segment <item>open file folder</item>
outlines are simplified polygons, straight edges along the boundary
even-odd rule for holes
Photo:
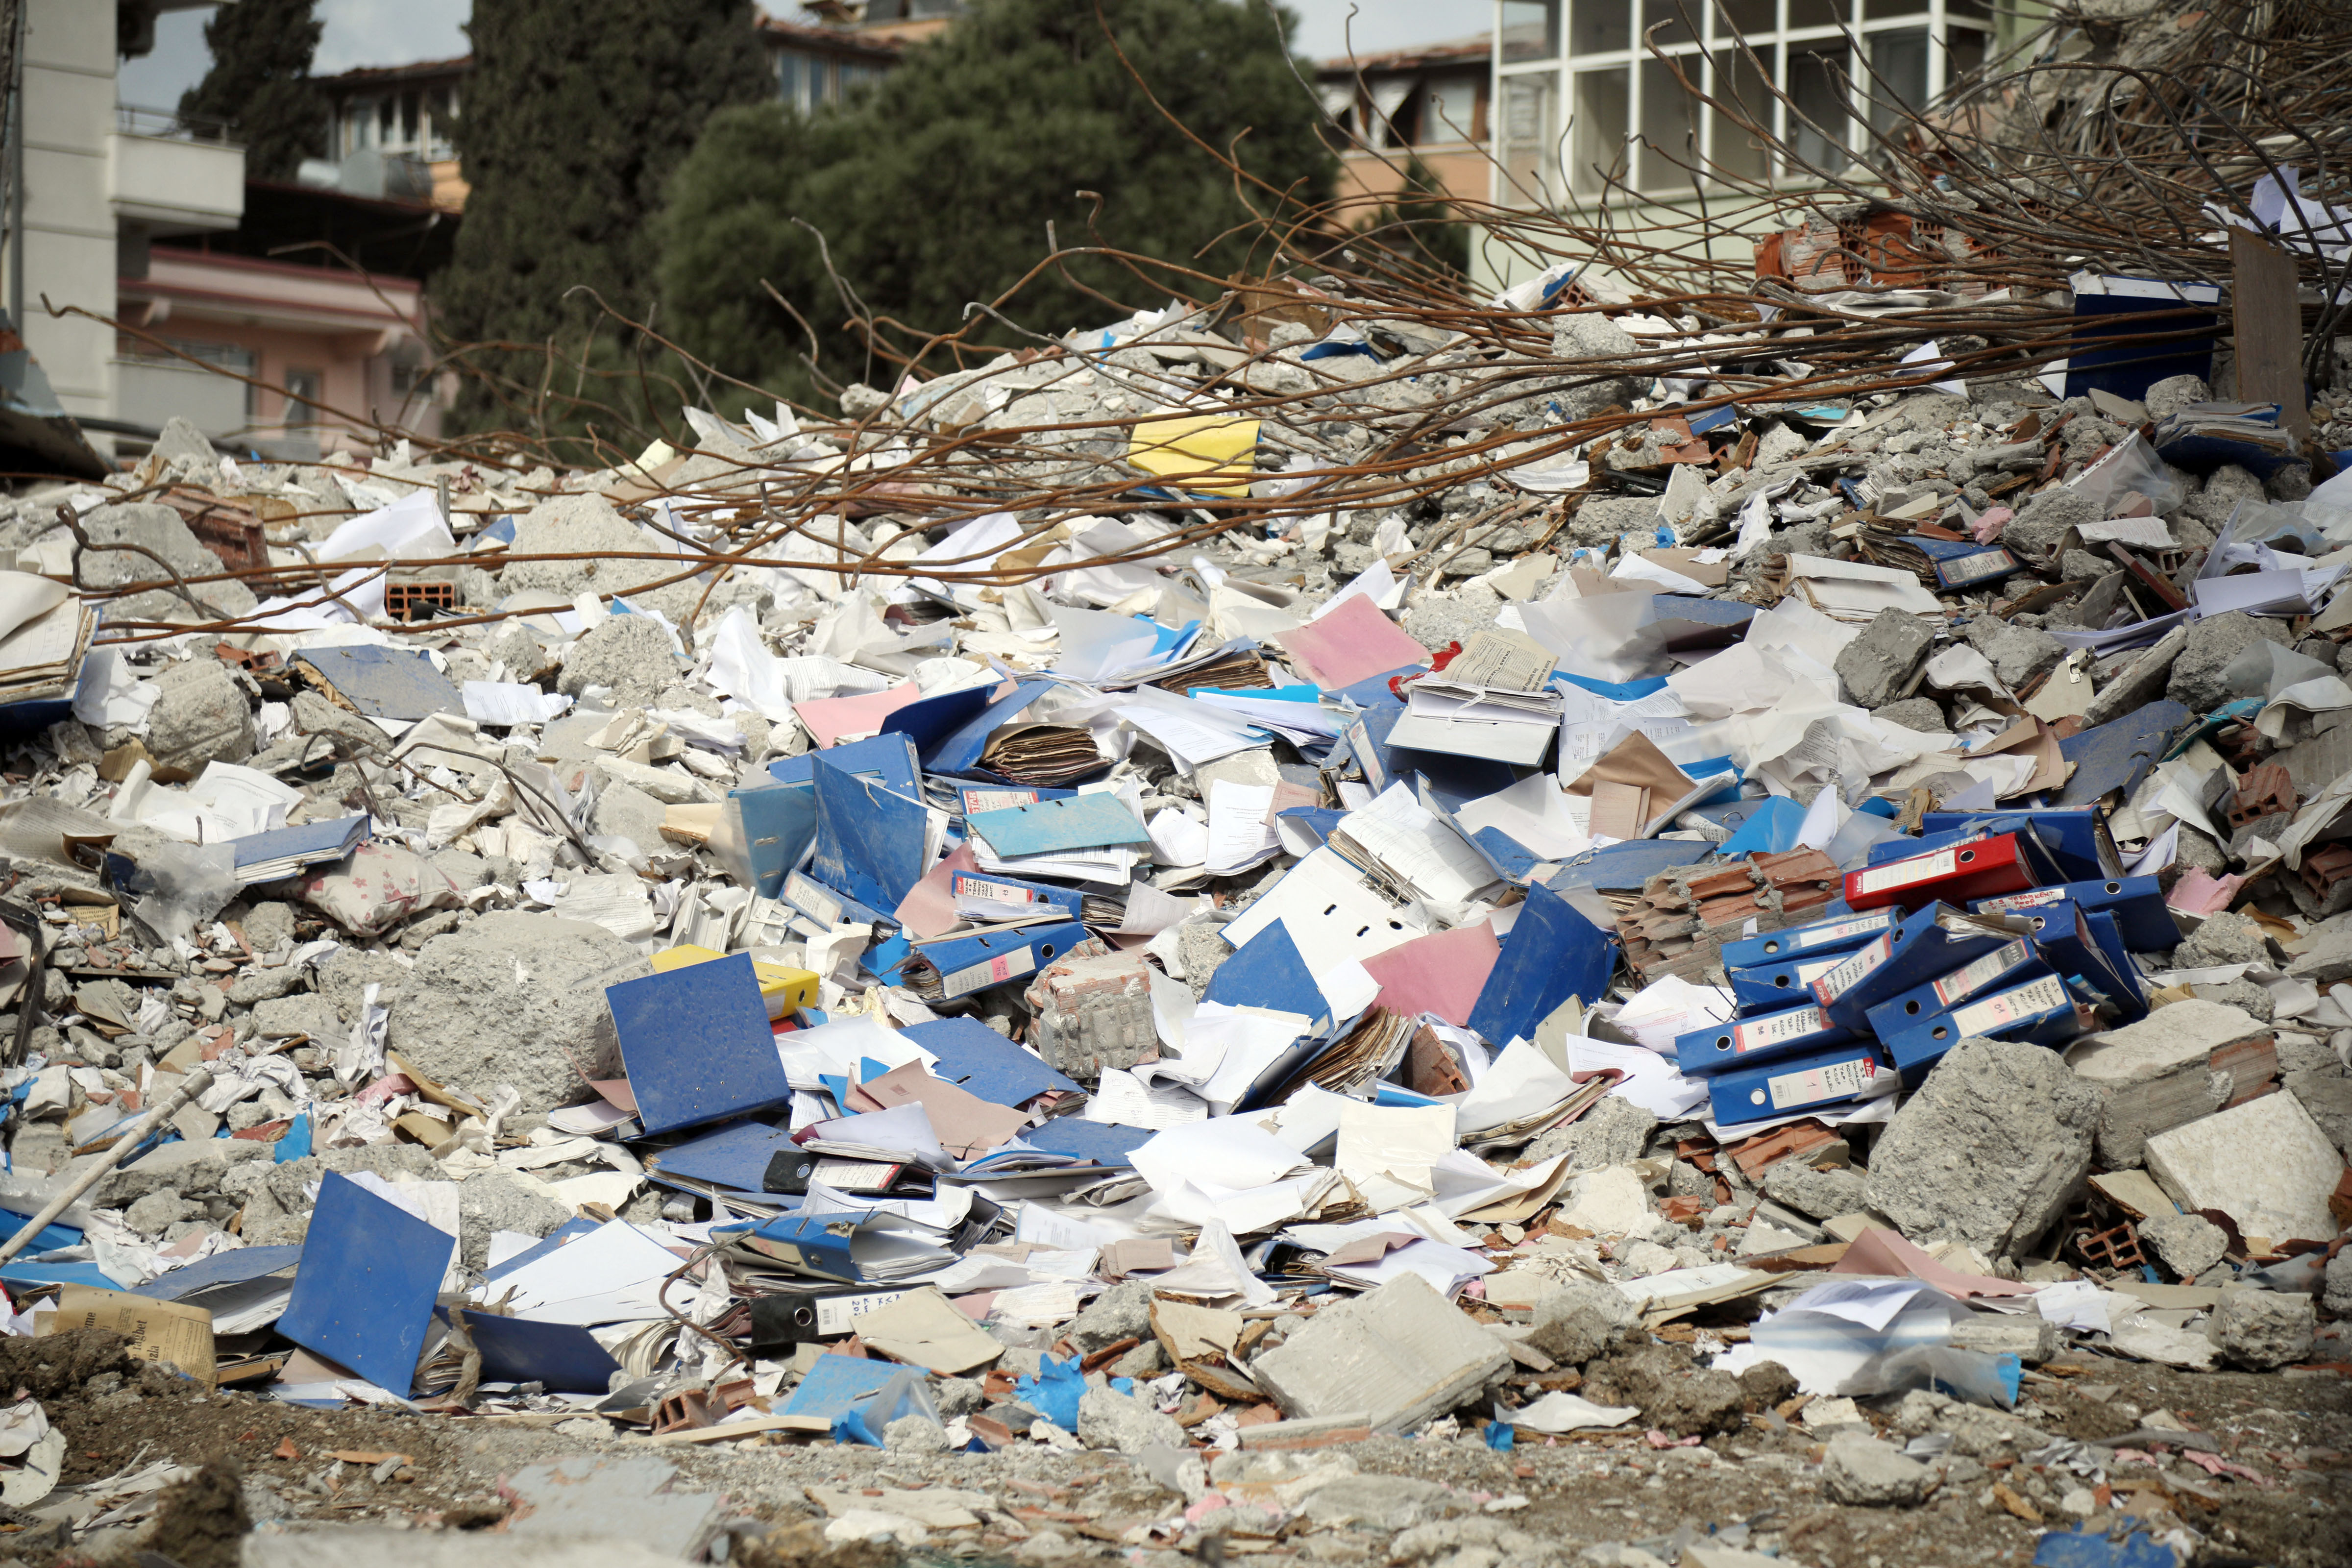
[[[1562,696],[1555,689],[1523,691],[1458,684],[1432,678],[1414,682],[1408,689],[1407,712],[1396,721],[1388,736],[1390,745],[1496,760],[1521,765],[1535,765],[1542,760],[1562,719]]]

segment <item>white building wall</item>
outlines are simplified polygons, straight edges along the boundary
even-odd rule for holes
[[[113,329],[83,317],[51,318],[42,306],[43,296],[58,306],[72,304],[110,320],[116,313],[117,243],[115,216],[110,201],[109,156],[116,99],[116,9],[110,0],[30,0],[26,18],[25,79],[26,178],[25,316],[18,328],[68,412],[106,417],[113,411]],[[16,258],[5,258],[11,278]]]

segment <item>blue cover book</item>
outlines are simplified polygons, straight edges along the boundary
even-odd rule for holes
[[[814,772],[817,815],[814,854],[809,869],[815,879],[881,911],[894,911],[926,872],[927,808],[913,793],[899,794],[879,782],[834,765],[829,752],[819,753]],[[882,737],[906,744],[904,736]]]
[[[647,1174],[655,1180],[693,1180],[740,1193],[759,1194],[772,1155],[792,1148],[790,1128],[755,1121],[739,1121],[715,1128],[646,1157]],[[797,1199],[780,1194],[765,1194],[784,1208],[797,1207]]]
[[[1515,1037],[1534,1038],[1537,1024],[1571,996],[1580,997],[1589,1007],[1602,1000],[1617,956],[1617,939],[1601,931],[1557,892],[1532,887],[1467,1019],[1467,1026],[1498,1048]]]
[[[902,1028],[899,1032],[938,1058],[930,1074],[992,1103],[1014,1108],[1048,1090],[1084,1093],[1079,1085],[978,1019],[967,1016],[946,1016]]]
[[[736,955],[631,980],[606,988],[625,1066],[646,1135],[652,1135],[788,1103],[792,1093],[749,953]]]
[[[460,1309],[468,1332],[482,1359],[482,1374],[484,1382],[540,1383],[552,1393],[608,1393],[611,1374],[621,1367],[585,1327],[508,1317],[490,1312]]]
[[[977,687],[919,700],[894,712],[885,721],[884,733],[903,732],[913,739],[923,765],[933,773],[961,774],[973,772],[991,737],[1054,687],[1051,681],[1023,681],[1012,692],[995,698],[996,686]]]
[[[293,1342],[397,1395],[406,1396],[457,1239],[338,1173],[325,1174],[302,1247],[289,1303],[276,1330]]]
[[[750,866],[761,897],[776,898],[786,876],[798,866],[814,841],[817,829],[816,796],[813,784],[778,784],[730,791],[729,800],[738,807],[743,827]]]
[[[1201,1000],[1235,1006],[1250,1005],[1292,1013],[1318,1022],[1328,1016],[1329,1006],[1284,923],[1276,918],[1226,959],[1214,971]]]
[[[326,819],[237,837],[230,841],[239,873],[256,866],[286,867],[288,875],[294,869],[344,858],[367,837],[372,827],[372,817],[365,813],[352,816]]]

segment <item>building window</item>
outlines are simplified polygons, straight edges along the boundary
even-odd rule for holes
[[[1423,92],[1419,142],[1426,145],[1477,141],[1481,127],[1477,123],[1478,84],[1475,79],[1453,79],[1433,83]]]
[[[1989,57],[1992,12],[1986,0],[1504,0],[1496,59],[1496,101],[1507,121],[1517,105],[1561,105],[1567,195],[1607,202],[1625,191],[1672,200],[1724,181],[1805,183],[1843,174],[1869,143],[1868,130],[1887,133]],[[1507,123],[1498,126],[1496,154],[1510,176],[1525,160],[1511,150],[1525,145]],[[1764,144],[1769,136],[1790,147],[1794,163],[1774,167]],[[1706,106],[1696,94],[1713,96],[1725,110]]]
[[[1555,78],[1548,74],[1510,77],[1502,84],[1501,116],[1501,162],[1507,184],[1498,199],[1510,205],[1557,199]]]
[[[1505,63],[1557,59],[1559,50],[1560,0],[1502,0],[1500,23],[1501,58]]]
[[[285,410],[282,424],[289,429],[312,426],[319,423],[321,412],[323,374],[316,369],[289,369],[285,374]]]

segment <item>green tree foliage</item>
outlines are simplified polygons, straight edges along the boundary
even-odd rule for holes
[[[594,425],[612,435],[619,423],[595,407],[628,397],[639,348],[576,289],[585,286],[618,313],[646,323],[655,307],[656,225],[671,178],[717,108],[755,101],[773,91],[746,0],[475,0],[469,29],[475,60],[456,138],[470,195],[450,268],[434,291],[442,332],[456,343],[555,344],[562,360],[613,373],[603,378],[549,371],[545,349],[473,353],[457,417],[465,428],[522,428],[542,419],[549,432],[573,433]],[[551,409],[532,395],[544,379],[558,399]]]
[[[801,397],[813,388],[802,355],[813,353],[825,380],[888,382],[896,373],[848,328],[844,284],[905,343],[961,326],[968,300],[993,301],[1049,252],[1048,225],[1062,246],[1101,244],[1164,259],[1217,278],[1272,261],[1250,207],[1272,214],[1280,198],[1244,184],[1169,121],[1172,117],[1276,190],[1317,201],[1328,195],[1335,165],[1315,132],[1320,110],[1286,57],[1292,18],[1257,0],[1102,0],[1101,8],[1071,0],[976,0],[966,15],[851,103],[804,118],[778,104],[720,112],[680,173],[666,223],[661,279],[667,318],[685,346],[726,373]],[[1055,333],[1205,287],[1168,274],[1144,279],[1111,258],[1087,256],[1031,278],[1005,309],[1026,328]],[[799,312],[799,321],[766,292],[764,280]],[[823,236],[840,284],[828,272],[815,234]],[[1020,342],[1000,326],[992,341]]]
[[[247,176],[263,181],[291,182],[304,158],[322,155],[326,150],[328,105],[310,72],[323,25],[314,15],[315,0],[243,0],[218,7],[203,30],[214,63],[198,84],[183,94],[178,110],[183,116],[225,122],[232,138],[246,146]]]

